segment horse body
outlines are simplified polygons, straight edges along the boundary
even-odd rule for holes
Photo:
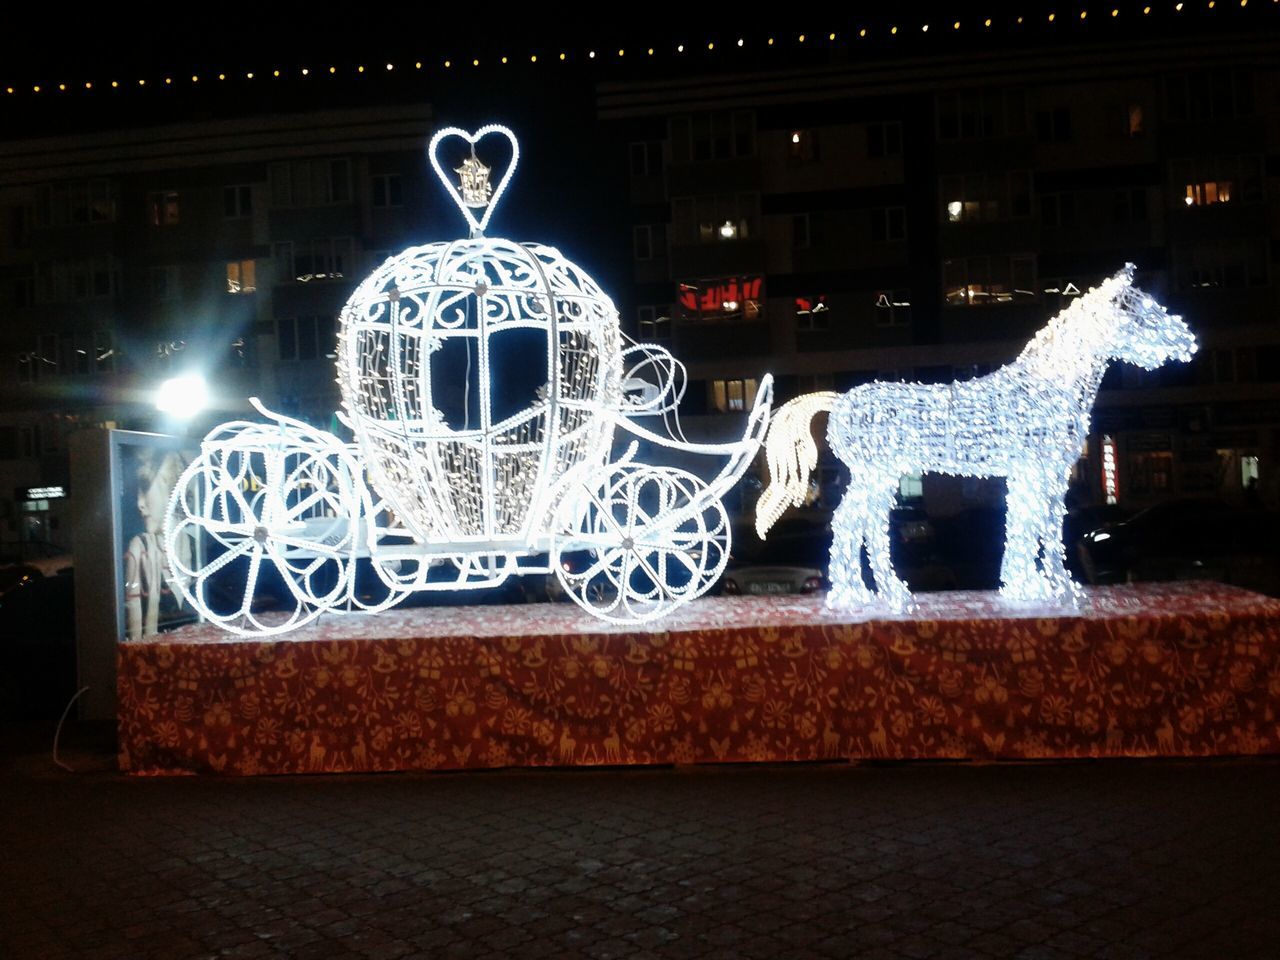
[[[1002,593],[1013,599],[1071,601],[1077,591],[1065,569],[1061,533],[1068,479],[1088,435],[1090,412],[1108,362],[1116,357],[1154,368],[1172,356],[1188,359],[1196,344],[1185,324],[1132,286],[1132,264],[1126,268],[1072,304],[1035,336],[1016,361],[988,375],[948,385],[875,381],[842,394],[826,393],[797,398],[777,411],[766,445],[772,481],[757,505],[757,527],[762,537],[788,504],[799,502],[818,454],[809,434],[809,419],[820,409],[830,410],[827,435],[830,448],[851,470],[851,483],[833,518],[830,606],[848,607],[872,601],[874,595],[861,578],[861,551],[864,544],[879,593],[890,606],[901,609],[910,601],[909,589],[893,570],[889,556],[889,517],[902,473],[937,472],[976,477],[1004,476],[1008,482],[1006,549],[1001,569]]]

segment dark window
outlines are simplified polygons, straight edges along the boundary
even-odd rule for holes
[[[867,152],[869,158],[879,158],[900,155],[902,151],[902,128],[900,123],[895,122],[869,124],[867,128]]]

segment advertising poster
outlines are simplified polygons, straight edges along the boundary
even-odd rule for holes
[[[113,527],[117,575],[116,579],[118,638],[127,643],[198,620],[197,614],[183,598],[165,554],[163,529],[169,502],[182,472],[198,451],[190,439],[113,430],[111,437],[111,466],[113,497]],[[177,543],[178,551],[186,551],[189,562],[201,546],[192,538]]]

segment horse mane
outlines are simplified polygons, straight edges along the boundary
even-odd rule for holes
[[[1106,331],[1088,318],[1098,306],[1116,300],[1130,284],[1132,277],[1131,266],[1127,267],[1075,299],[1036,333],[1021,351],[1013,365],[1039,374],[1050,379],[1060,378],[1063,372],[1061,364],[1064,357],[1091,361],[1096,353],[1097,341]]]

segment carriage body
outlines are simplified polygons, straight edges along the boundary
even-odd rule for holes
[[[601,619],[622,623],[656,619],[709,590],[728,561],[731,531],[722,498],[750,464],[769,424],[773,380],[764,375],[741,441],[692,443],[669,424],[684,393],[684,367],[662,346],[624,342],[615,306],[588,274],[551,247],[484,236],[484,228],[515,167],[519,148],[511,131],[490,125],[472,133],[451,127],[437,132],[427,150],[430,162],[472,229],[469,238],[412,247],[380,265],[354,291],[339,317],[337,369],[343,420],[355,437],[349,442],[253,403],[268,423],[239,421],[214,428],[174,489],[164,529],[173,586],[207,619],[232,632],[251,635],[283,633],[326,613],[384,610],[412,592],[495,587],[516,573],[555,574],[564,594]],[[635,458],[640,444],[723,458],[710,480],[675,466],[646,464]],[[508,139],[510,165],[495,189],[475,145],[490,134]],[[470,147],[456,188],[444,172],[439,144],[453,138]],[[214,610],[210,586],[230,570],[236,578],[230,601]],[[265,579],[284,609],[260,618],[257,594]],[[181,546],[188,539],[211,545],[208,559],[185,560]],[[372,590],[356,570],[367,561],[377,575]],[[651,431],[636,421],[660,417],[666,432]]]
[[[553,248],[498,239],[475,238],[412,248],[380,265],[355,291],[340,316],[338,370],[343,403],[372,485],[418,542],[449,550],[524,551],[539,548],[549,533],[563,479],[576,469],[602,466],[613,441],[614,420],[603,413],[621,407],[622,351],[616,308],[592,279]]]

